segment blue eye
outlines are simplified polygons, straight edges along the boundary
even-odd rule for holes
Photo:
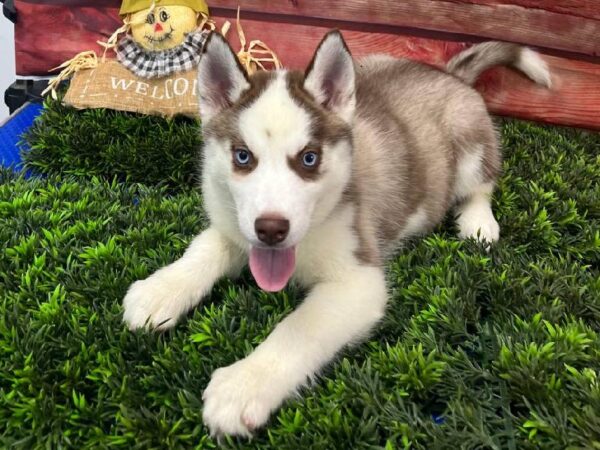
[[[234,150],[234,155],[236,164],[240,166],[247,166],[251,161],[252,157],[250,151],[247,150],[242,148],[239,148]]]
[[[315,167],[318,161],[318,155],[317,153],[310,151],[312,152],[307,152],[303,154],[302,158],[302,162],[305,167]]]

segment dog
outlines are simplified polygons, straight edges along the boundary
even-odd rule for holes
[[[549,87],[551,80],[547,65],[536,52],[510,43],[491,42],[475,45],[452,58],[444,71],[415,62],[377,55],[354,61],[340,32],[332,31],[324,37],[305,73],[283,70],[258,72],[248,76],[225,39],[215,32],[208,39],[198,69],[198,86],[204,138],[202,192],[210,227],[195,237],[182,257],[144,280],[133,282],[124,299],[124,320],[130,328],[168,329],[200,302],[220,277],[238,275],[247,263],[258,286],[266,291],[280,291],[292,279],[311,290],[301,305],[277,325],[271,335],[246,358],[214,372],[203,394],[203,419],[212,434],[251,436],[287,398],[293,395],[345,346],[363,339],[384,315],[387,298],[384,263],[404,239],[428,232],[453,209],[461,238],[476,238],[489,245],[499,238],[499,226],[493,215],[490,198],[502,163],[497,133],[480,94],[471,86],[483,71],[495,65],[511,65],[536,82]]]

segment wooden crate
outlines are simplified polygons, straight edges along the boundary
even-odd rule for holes
[[[287,67],[303,69],[326,30],[337,28],[342,30],[355,57],[377,52],[415,59],[441,67],[453,55],[471,43],[494,39],[516,42],[534,47],[543,53],[552,70],[554,86],[550,91],[535,85],[516,72],[506,69],[494,69],[483,75],[477,84],[492,112],[504,115],[563,125],[600,129],[600,5],[594,0],[404,0],[244,0],[217,0],[210,2],[212,15],[220,22],[227,20],[234,21],[238,2],[242,11],[242,23],[248,39],[261,39],[273,48]],[[101,50],[94,41],[105,38],[121,24],[117,16],[120,1],[16,0],[19,16],[16,31],[17,62],[19,74],[39,74],[80,52],[89,49]],[[236,50],[238,44],[233,27],[229,37]],[[42,58],[40,48],[47,54]],[[75,2],[86,6],[72,6]]]

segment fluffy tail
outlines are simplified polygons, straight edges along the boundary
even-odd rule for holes
[[[551,87],[551,79],[549,70],[547,65],[538,54],[531,49],[514,44],[501,42],[486,42],[475,45],[456,55],[448,62],[446,70],[464,81],[469,85],[473,85],[480,74],[490,68],[501,65],[513,67],[522,72],[532,80],[539,84],[547,87]]]

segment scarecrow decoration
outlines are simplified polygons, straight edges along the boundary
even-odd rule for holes
[[[124,37],[119,43],[116,48],[117,59],[126,67],[137,75],[143,78],[156,78],[166,76],[176,72],[187,71],[196,67],[200,59],[203,46],[208,34],[207,30],[198,29],[199,18],[208,17],[208,8],[204,0],[164,0],[154,3],[150,0],[124,0],[119,14],[131,25],[131,34]]]
[[[180,114],[197,116],[199,108],[196,91],[196,68],[202,56],[202,48],[210,32],[217,32],[215,23],[209,16],[208,7],[204,0],[124,0],[119,13],[124,23],[106,42],[97,42],[105,49],[101,59],[92,51],[82,52],[56,69],[63,69],[57,77],[52,80],[44,93],[49,92],[57,99],[56,90],[62,81],[72,77],[64,102],[77,108],[105,108],[169,116]],[[279,69],[282,65],[272,50],[260,40],[252,40],[246,49],[246,39],[240,23],[238,8],[237,29],[241,47],[237,55],[240,61],[249,73],[259,70],[266,70],[268,65]],[[231,23],[225,22],[220,32],[225,36],[229,30]],[[115,58],[107,58],[107,52],[114,52]]]

